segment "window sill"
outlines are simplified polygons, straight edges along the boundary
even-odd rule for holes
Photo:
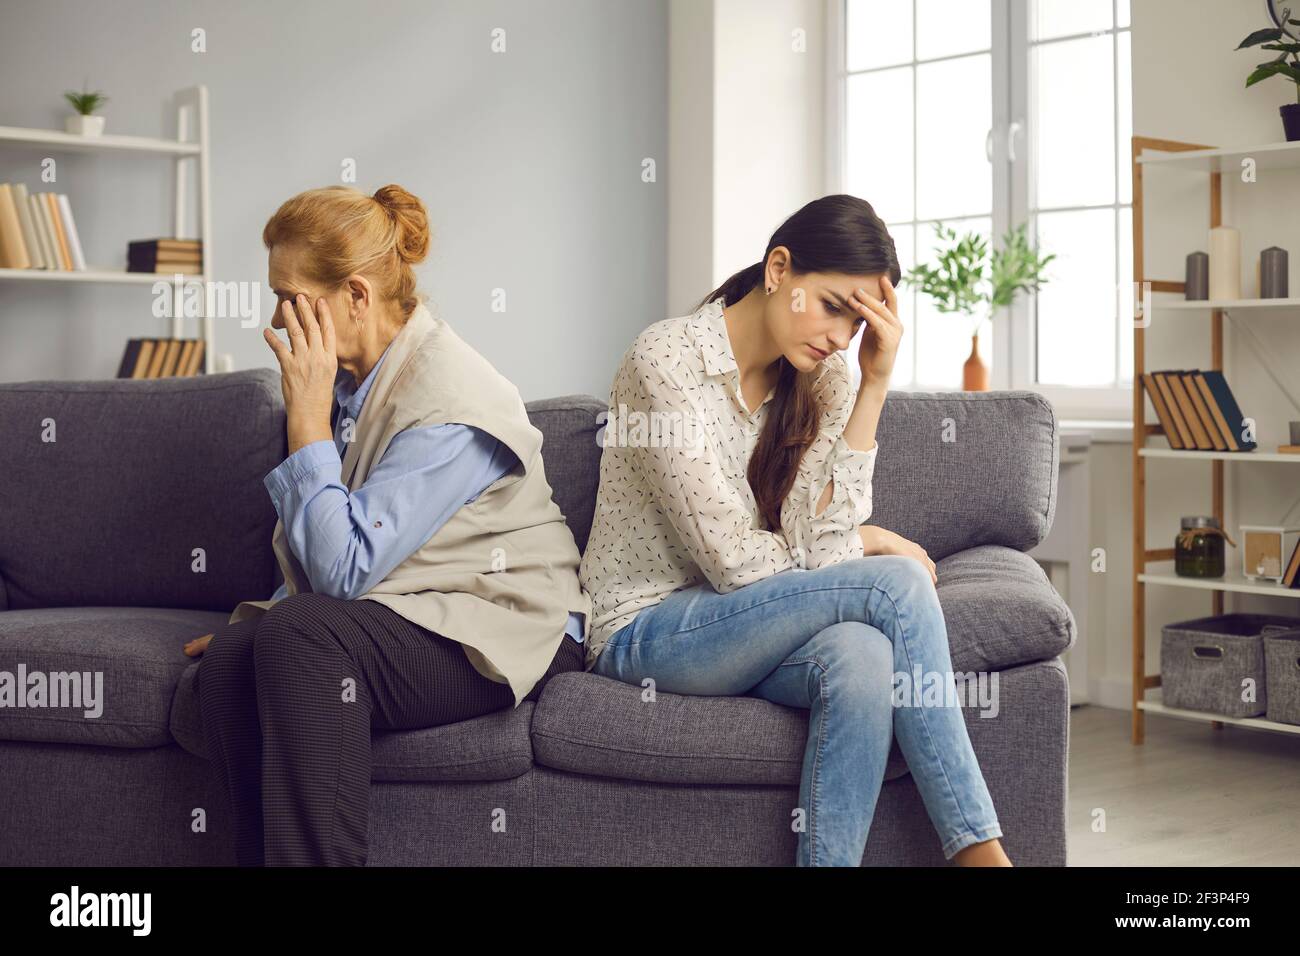
[[[1110,443],[1131,444],[1133,432],[1132,421],[1125,419],[1098,419],[1062,418],[1057,420],[1061,436],[1072,435],[1086,435],[1092,443]]]

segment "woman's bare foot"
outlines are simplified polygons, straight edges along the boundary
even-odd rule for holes
[[[1013,865],[1003,850],[1000,843],[996,838],[968,846],[953,856],[953,862],[960,866],[966,867],[997,866],[1009,867]]]

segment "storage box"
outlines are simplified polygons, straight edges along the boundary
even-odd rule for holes
[[[1265,652],[1267,697],[1267,719],[1277,722],[1300,725],[1300,629],[1272,631],[1267,629],[1263,635]]]
[[[1267,696],[1263,633],[1266,626],[1300,629],[1300,618],[1258,614],[1226,614],[1166,625],[1162,630],[1161,657],[1162,701],[1165,706],[1239,717],[1263,716],[1267,709]],[[1254,700],[1246,699],[1248,686],[1253,689]]]
[[[1268,580],[1281,583],[1290,559],[1300,538],[1300,528],[1241,525],[1240,529],[1242,542],[1241,547],[1243,577],[1249,580]]]

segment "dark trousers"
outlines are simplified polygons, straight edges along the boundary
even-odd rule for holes
[[[280,600],[260,617],[217,630],[201,660],[196,679],[209,758],[230,801],[237,861],[241,865],[362,865],[366,863],[372,730],[416,729],[462,721],[514,705],[510,686],[489,680],[473,668],[459,643],[415,625],[381,603],[306,593]],[[583,646],[565,636],[548,671],[525,699],[536,700],[544,684],[557,672],[583,669]]]

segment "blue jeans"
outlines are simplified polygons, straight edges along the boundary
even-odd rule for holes
[[[657,690],[679,694],[717,696],[754,695],[787,706],[810,709],[810,723],[798,792],[803,824],[798,836],[797,865],[860,865],[895,733],[947,859],[969,845],[1003,836],[957,701],[944,618],[929,571],[911,556],[873,555],[814,570],[790,569],[722,595],[705,583],[677,590],[610,636],[592,669],[598,674],[637,685],[651,677]],[[944,694],[922,698],[922,687],[903,693],[918,672],[927,681],[943,681]],[[895,675],[900,683],[899,706],[894,703]]]

